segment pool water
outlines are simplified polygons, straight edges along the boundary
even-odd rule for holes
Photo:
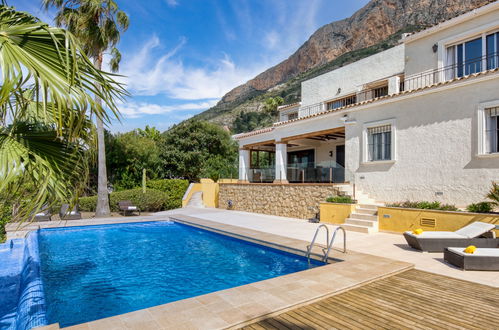
[[[57,322],[64,327],[149,307],[300,271],[320,264],[316,263],[310,266],[305,258],[200,229],[172,222],[151,222],[147,223],[122,224],[41,230],[38,238],[41,263],[41,274],[44,286],[48,324]]]

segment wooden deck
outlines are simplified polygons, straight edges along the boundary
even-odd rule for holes
[[[361,287],[281,314],[244,327],[244,329],[390,329],[499,329],[499,289],[425,272],[417,270],[410,270],[403,273],[371,283]]]

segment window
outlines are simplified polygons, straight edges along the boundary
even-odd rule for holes
[[[499,32],[486,34],[482,36],[465,42],[447,47],[446,52],[446,59],[445,64],[447,68],[445,74],[447,79],[451,79],[457,77],[461,77],[486,70],[494,69],[499,67],[499,60],[498,56],[499,48]],[[485,48],[486,54],[482,53]]]
[[[388,95],[388,85],[377,88],[374,88],[373,91],[373,97],[376,98]]]
[[[271,151],[252,150],[250,156],[250,168],[254,169],[269,168],[273,168],[275,165],[275,152]]]
[[[487,35],[486,39],[487,61],[487,69],[489,70],[494,69],[499,67],[499,59],[498,55],[499,49],[499,32]]]
[[[331,110],[343,107],[348,105],[355,104],[357,101],[356,95],[352,95],[347,97],[346,97],[332,101],[327,103],[327,110]]]
[[[489,154],[492,153],[499,153],[499,105],[498,107],[488,108],[485,109],[485,152]]]
[[[374,127],[369,127],[367,130],[368,154],[368,161],[381,161],[392,160],[392,131],[390,123],[389,125],[386,125]]]
[[[298,118],[298,112],[294,112],[290,113],[286,116],[288,116],[288,120],[293,120]]]

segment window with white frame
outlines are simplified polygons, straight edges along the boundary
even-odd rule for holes
[[[486,108],[485,111],[485,153],[491,154],[492,153],[499,153],[499,106],[496,107]]]
[[[456,77],[461,77],[486,70],[494,69],[499,67],[498,50],[499,52],[499,32],[492,33],[486,33],[471,39],[467,41],[448,46],[446,49],[446,70],[445,74],[447,79],[452,79]],[[483,53],[485,49],[485,54]]]
[[[370,127],[367,128],[367,161],[383,161],[392,160],[392,125],[390,124],[380,126]]]

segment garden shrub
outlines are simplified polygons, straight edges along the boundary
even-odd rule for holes
[[[112,211],[119,211],[118,202],[124,200],[129,200],[142,211],[148,211],[152,212],[164,210],[168,201],[168,194],[162,191],[154,189],[146,189],[145,195],[140,187],[135,189],[127,190],[116,192],[110,193],[110,206]]]
[[[182,199],[189,185],[189,181],[182,179],[165,179],[163,180],[151,180],[147,181],[146,186],[149,188],[158,190],[164,192],[168,195],[168,199],[165,204],[165,208],[168,210],[182,207]]]
[[[88,197],[83,197],[79,198],[79,210],[85,212],[95,212],[97,201],[97,196],[92,196]]]
[[[426,201],[415,201],[417,202],[409,201],[404,201],[406,202],[393,203],[386,205],[389,207],[411,208],[420,209],[441,210],[450,211],[456,211],[458,210],[456,206],[451,204],[441,204],[440,202],[436,201],[432,202]]]
[[[110,193],[110,207],[112,212],[119,212],[118,201],[129,200],[142,211],[146,211],[153,212],[165,210],[168,203],[168,199],[169,197],[167,193],[154,189],[146,189],[145,195],[141,188],[126,190]],[[97,196],[93,196],[89,197],[83,197],[79,199],[79,207],[80,211],[93,212],[96,210]]]
[[[481,202],[479,203],[474,203],[467,206],[467,211],[477,213],[491,213],[493,210],[492,204],[489,202]]]
[[[334,203],[341,203],[352,204],[356,202],[349,196],[347,195],[345,196],[332,196],[326,199],[327,202]]]
[[[4,242],[6,238],[6,235],[5,226],[11,218],[12,216],[12,206],[4,203],[0,203],[0,243]]]

